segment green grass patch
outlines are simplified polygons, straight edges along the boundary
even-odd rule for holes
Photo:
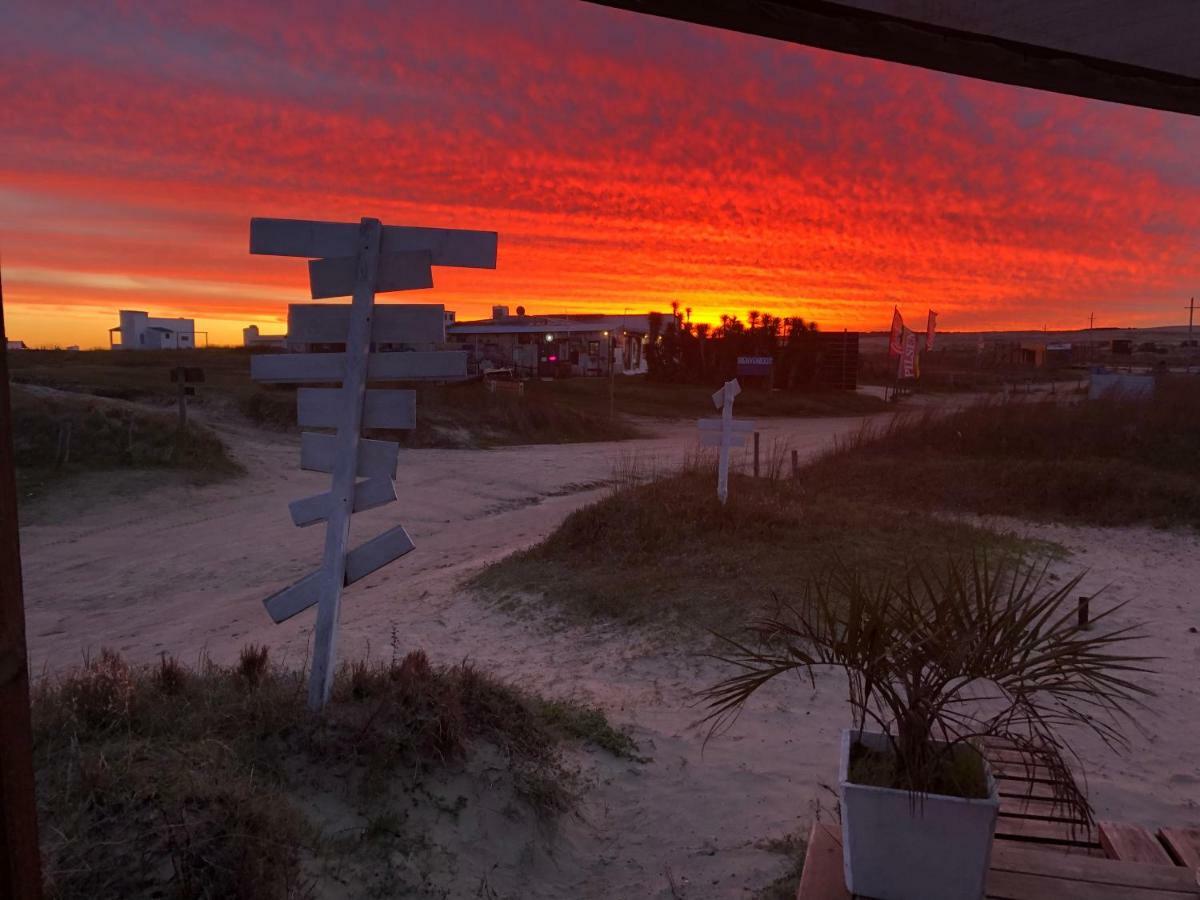
[[[552,816],[573,806],[578,776],[563,762],[562,741],[596,737],[627,755],[635,748],[593,710],[531,696],[468,665],[433,667],[419,651],[387,663],[346,665],[337,673],[331,705],[319,716],[306,709],[306,676],[271,665],[264,648],[247,647],[236,665],[186,668],[166,656],[158,665],[134,667],[105,651],[76,671],[37,686],[32,697],[39,807],[48,896],[60,898],[121,898],[133,896],[290,898],[310,895],[329,873],[375,865],[380,844],[414,857],[424,846],[424,832],[413,823],[415,807],[446,802],[424,786],[441,771],[459,771],[483,744],[498,754],[516,798],[537,816]],[[332,794],[366,824],[331,834],[297,799]],[[392,881],[380,896],[392,896],[404,886]],[[447,811],[452,814],[467,802],[461,797]]]
[[[1154,399],[1145,401],[1115,399],[999,400],[983,403],[952,413],[899,417],[884,429],[869,428],[808,468],[811,478],[833,486],[839,495],[853,501],[875,500],[885,505],[998,514],[1037,520],[1108,526],[1135,524],[1200,526],[1200,483],[1195,476],[1195,460],[1200,457],[1200,387],[1193,377],[1161,378]]]
[[[716,499],[713,467],[695,465],[678,474],[644,483],[625,483],[602,500],[574,512],[542,542],[496,563],[473,577],[472,584],[518,602],[540,595],[572,614],[641,623],[670,621],[717,630],[742,624],[750,614],[773,607],[775,598],[788,599],[812,572],[837,560],[880,577],[901,575],[916,562],[962,552],[966,548],[1021,552],[1034,546],[1013,536],[922,513],[908,513],[878,502],[846,500],[814,478],[773,479],[731,475],[729,503],[723,507]]]

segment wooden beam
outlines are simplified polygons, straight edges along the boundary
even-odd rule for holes
[[[1045,2],[1006,12],[996,0],[985,3],[907,2],[834,2],[830,0],[590,0],[598,4],[855,55],[886,60],[996,82],[1200,116],[1200,79],[1193,68],[1177,71],[1157,69],[1158,58],[1135,64],[1030,38],[1014,39],[995,33],[998,29],[954,27],[947,11],[965,14],[991,9],[995,23],[1024,23],[1029,34],[1045,33],[1054,16]],[[1194,38],[1200,25],[1200,4],[1183,0],[1168,4],[1129,0],[1120,6],[1130,21],[1159,23],[1159,43],[1178,42],[1180,34]],[[1076,1],[1058,4],[1059,17],[1067,16],[1067,34],[1103,34],[1087,4]],[[1153,51],[1154,41],[1142,36],[1143,45]],[[1071,15],[1078,27],[1069,28]]]
[[[845,886],[843,866],[842,841],[841,833],[837,826],[819,822],[814,824],[810,832],[796,900],[852,900]]]
[[[0,897],[16,900],[37,900],[42,896],[41,869],[33,766],[27,653],[19,539],[12,414],[7,363],[7,339],[4,324],[2,284],[0,288],[0,376]]]
[[[392,442],[362,439],[356,439],[358,455],[358,465],[354,474],[361,478],[372,478],[385,477],[394,481],[398,459],[398,445]],[[327,473],[333,473],[338,457],[337,436],[305,432],[301,436],[301,469]]]
[[[390,478],[374,478],[356,484],[353,509],[355,513],[379,507],[396,500],[394,484]],[[329,492],[290,502],[289,508],[294,524],[299,527],[306,527],[326,520],[332,500]]]
[[[439,304],[390,304],[372,306],[371,343],[439,344],[445,341],[445,326],[444,307]],[[287,339],[289,343],[346,343],[351,319],[351,304],[291,304],[288,308],[288,330]]]
[[[992,847],[991,870],[1018,872],[1086,883],[1181,892],[1197,890],[1195,878],[1181,868],[1125,862],[1077,853],[1068,853],[1005,841],[995,841]],[[1161,898],[1161,900],[1177,900],[1177,898]]]

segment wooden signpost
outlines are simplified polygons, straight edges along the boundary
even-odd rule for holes
[[[741,391],[738,381],[734,379],[725,383],[723,387],[712,395],[714,406],[722,412],[720,418],[705,418],[697,421],[700,431],[701,445],[719,447],[718,479],[717,494],[721,503],[726,504],[728,493],[729,449],[733,447],[744,447],[749,435],[755,431],[755,422],[733,419],[733,400]]]
[[[497,234],[492,232],[384,226],[377,219],[363,218],[359,224],[273,219],[251,219],[250,253],[308,257],[312,299],[352,296],[349,307],[332,307],[325,326],[337,329],[330,342],[345,341],[345,353],[271,355],[252,358],[252,378],[263,382],[318,383],[341,382],[339,388],[300,388],[297,399],[299,425],[336,429],[336,434],[302,434],[301,468],[332,474],[331,491],[291,503],[293,523],[302,527],[325,521],[326,541],[320,569],[263,601],[273,620],[279,623],[314,605],[318,606],[308,704],[319,710],[329,699],[335,668],[336,641],[342,589],[414,549],[412,541],[400,525],[349,551],[347,545],[351,514],[394,501],[398,444],[361,438],[361,428],[409,429],[415,426],[415,392],[367,389],[368,381],[460,378],[466,375],[466,353],[456,352],[371,353],[376,292],[432,288],[431,265],[496,268]],[[396,341],[393,325],[418,335],[423,343],[431,334],[445,334],[442,306],[403,306],[404,314],[390,313],[388,341]]]

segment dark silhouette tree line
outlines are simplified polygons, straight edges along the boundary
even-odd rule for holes
[[[650,313],[647,352],[647,380],[672,383],[719,384],[736,376],[738,356],[771,357],[774,361],[771,387],[797,389],[815,386],[820,362],[821,342],[817,323],[805,321],[801,316],[780,317],[750,309],[745,323],[735,315],[721,315],[719,325],[711,327],[706,323],[692,323],[679,314],[678,303],[672,303],[672,313]]]

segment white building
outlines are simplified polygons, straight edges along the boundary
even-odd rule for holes
[[[287,334],[262,334],[257,325],[251,325],[243,328],[243,337],[244,347],[251,348],[262,348],[287,349]]]
[[[145,311],[119,310],[119,326],[109,329],[110,349],[158,350],[163,349],[190,349],[196,346],[196,334],[194,320],[182,318],[152,318]],[[119,333],[119,341],[114,341],[113,332]]]

